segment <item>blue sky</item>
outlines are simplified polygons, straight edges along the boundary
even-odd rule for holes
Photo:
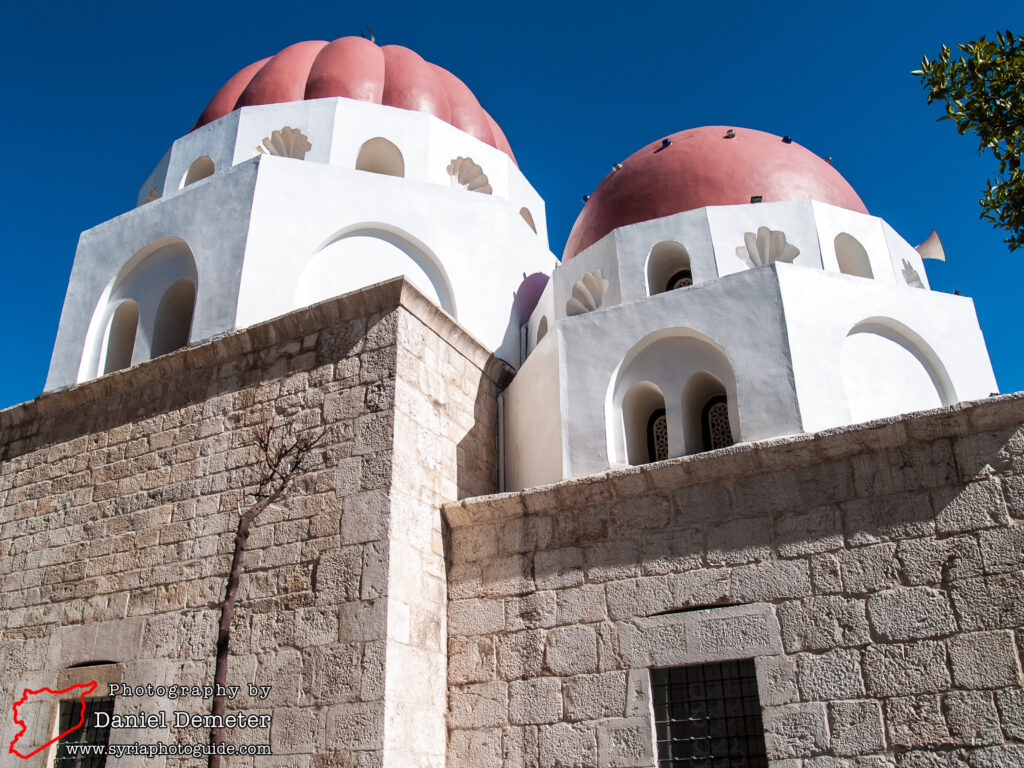
[[[42,390],[79,233],[133,207],[139,187],[174,139],[186,132],[219,86],[238,69],[299,40],[338,38],[371,25],[380,44],[403,44],[462,78],[505,131],[524,172],[546,201],[552,250],[559,255],[582,201],[615,162],[659,137],[688,127],[722,123],[788,135],[821,155],[830,155],[873,213],[885,219],[912,244],[922,241],[935,226],[945,243],[949,263],[927,262],[933,289],[973,296],[1002,392],[1024,389],[1019,333],[1024,251],[1011,256],[998,233],[978,218],[977,198],[995,163],[939,116],[910,71],[941,47],[1007,28],[1024,33],[1024,7],[1014,3],[904,3],[752,2],[632,4],[620,2],[468,3],[332,2],[60,2],[7,4],[0,33],[0,71],[4,71],[4,182],[0,187],[5,284],[0,341],[0,408],[35,397]]]

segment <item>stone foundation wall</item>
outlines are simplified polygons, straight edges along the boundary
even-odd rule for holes
[[[772,768],[982,768],[1024,765],[1024,693],[1021,672],[1024,612],[1024,399],[1020,394],[852,428],[732,447],[720,452],[618,471],[518,493],[463,500],[444,509],[452,530],[449,578],[449,767],[594,766],[610,768],[655,765],[649,669],[732,659],[755,659],[767,750]]]
[[[7,713],[0,730],[5,750],[15,734],[10,705],[25,690],[95,678],[137,685],[212,684],[216,629],[230,565],[239,511],[249,502],[258,455],[249,428],[272,419],[297,431],[326,432],[311,465],[282,502],[265,510],[253,525],[232,632],[230,682],[244,688],[227,710],[271,715],[269,727],[227,732],[230,743],[271,743],[274,757],[229,759],[228,765],[287,766],[442,766],[445,746],[445,590],[439,502],[496,489],[496,456],[481,433],[493,429],[497,384],[504,373],[483,348],[406,283],[397,279],[4,411],[0,417],[0,711]],[[205,743],[210,736],[204,728],[111,731],[111,743]],[[157,710],[209,712],[210,700],[118,696],[114,713]],[[54,724],[54,701],[40,698],[20,745],[43,744]],[[124,759],[117,765],[206,765],[206,758]],[[247,682],[273,687],[266,699],[245,695]],[[404,689],[402,681],[419,677],[431,684]],[[45,751],[21,765],[49,765]],[[430,370],[458,372],[439,378]]]

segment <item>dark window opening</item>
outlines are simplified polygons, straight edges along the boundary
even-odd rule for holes
[[[676,668],[651,670],[651,674],[659,768],[768,768],[754,663],[752,659]]]
[[[114,710],[114,698],[87,699],[84,705],[85,723],[59,740],[54,768],[104,768],[106,761],[105,755],[93,755],[71,754],[68,749],[68,745],[100,745],[105,747],[108,743],[110,727],[99,728],[96,724],[96,713],[101,712],[110,715]],[[62,733],[73,727],[82,719],[83,705],[80,699],[61,701],[59,705],[58,726],[58,733]]]
[[[705,451],[728,447],[734,443],[729,419],[727,398],[723,395],[718,395],[711,398],[703,408],[701,420],[702,429],[703,447]]]
[[[669,458],[668,434],[666,413],[664,409],[657,409],[650,416],[647,426],[647,441],[649,462],[655,462]]]
[[[690,269],[683,269],[674,273],[669,279],[664,290],[669,291],[676,289],[693,285],[692,274]]]

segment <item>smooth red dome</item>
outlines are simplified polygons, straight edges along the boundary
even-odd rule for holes
[[[434,115],[515,159],[503,132],[478,102],[466,85],[449,72],[424,60],[415,52],[398,45],[379,46],[361,37],[343,37],[332,42],[310,41],[293,44],[272,57],[250,64],[226,81],[204,110],[192,130],[213,121],[241,107],[338,96],[423,112]]]
[[[670,136],[671,143],[665,147],[661,139],[639,150],[624,161],[621,168],[605,177],[585,204],[571,232],[562,259],[570,259],[617,228],[707,206],[749,204],[753,196],[761,196],[763,202],[811,199],[867,214],[867,209],[852,187],[829,163],[798,144],[784,142],[781,137],[750,129],[710,126],[683,131]],[[734,130],[734,137],[726,138],[729,130]]]

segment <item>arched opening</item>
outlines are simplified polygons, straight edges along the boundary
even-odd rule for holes
[[[714,340],[691,328],[665,328],[651,333],[634,346],[624,357],[611,381],[605,406],[609,464],[642,463],[649,457],[647,427],[651,429],[652,439],[658,424],[649,420],[656,409],[664,409],[666,414],[667,453],[670,458],[705,451],[704,417],[716,438],[708,443],[717,448],[741,439],[736,377],[732,365],[722,349]],[[720,402],[725,404],[725,413],[716,405]]]
[[[671,241],[664,241],[653,247],[648,258],[647,269],[648,295],[654,295],[694,284],[693,283],[689,254],[684,246],[677,242]]]
[[[533,218],[531,213],[527,207],[522,207],[519,212],[521,216],[532,230],[537,234],[537,229]]]
[[[682,404],[684,417],[684,435],[688,454],[720,448],[732,445],[735,441],[729,417],[728,398],[725,385],[718,376],[705,370],[692,374],[683,390]]]
[[[369,172],[398,177],[404,177],[404,158],[397,146],[385,138],[379,137],[366,141],[359,150],[356,162],[356,169]]]
[[[669,458],[668,427],[663,393],[658,386],[649,381],[639,381],[631,387],[623,399],[622,410],[623,425],[626,441],[626,451],[629,464],[638,465]]]
[[[105,347],[102,354],[103,364],[101,374],[105,374],[130,367],[134,348],[139,319],[139,306],[134,300],[126,300],[119,303],[110,319],[105,341]]]
[[[332,237],[308,261],[299,276],[295,294],[295,305],[306,306],[403,275],[417,288],[449,314],[457,318],[457,308],[449,280],[437,257],[421,242],[404,233],[397,232],[378,224],[357,226]]]
[[[182,278],[171,285],[164,294],[158,306],[154,324],[153,339],[151,347],[151,357],[157,357],[188,345],[196,294],[194,282],[188,278]]]
[[[922,339],[905,327],[896,328],[896,322],[877,319],[859,325],[852,329],[844,341],[840,357],[842,377],[850,410],[851,424],[948,405],[956,401],[956,395],[942,363]]]
[[[538,327],[535,346],[541,342],[541,341],[548,332],[548,321],[547,316],[543,316],[539,322]]]
[[[845,232],[836,236],[834,243],[837,260],[840,272],[858,277],[873,278],[873,274],[867,252],[858,240]]]
[[[214,164],[212,160],[209,156],[203,155],[194,160],[184,176],[181,184],[181,188],[213,175],[215,170]]]

